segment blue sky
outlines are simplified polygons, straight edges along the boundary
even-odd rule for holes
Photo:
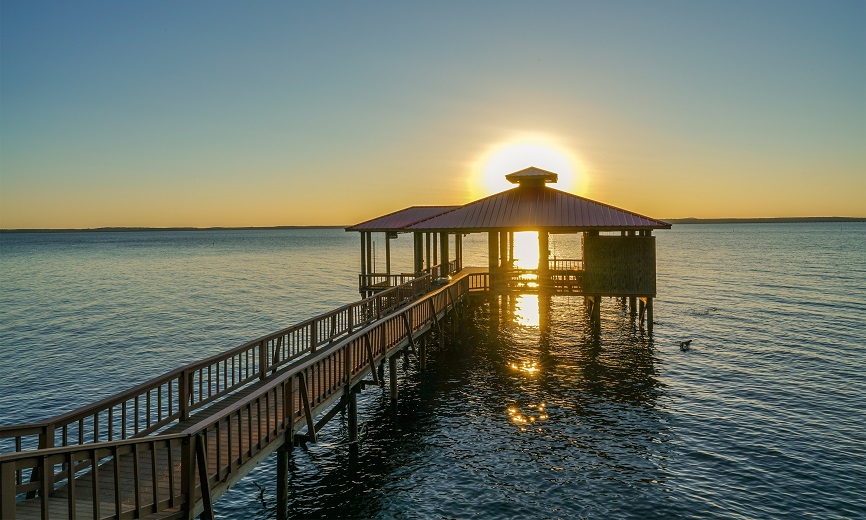
[[[863,1],[449,2],[294,3],[290,2],[18,2],[0,2],[0,227],[196,226],[349,224],[413,204],[460,204],[486,194],[482,176],[509,173],[490,170],[491,157],[533,140],[566,158],[575,181],[562,189],[659,218],[866,215],[866,5]],[[521,169],[544,158],[515,157],[496,163]]]

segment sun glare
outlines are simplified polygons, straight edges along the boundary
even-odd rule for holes
[[[524,232],[514,232],[514,251],[515,267],[523,269],[537,269],[539,257],[538,242],[538,233],[533,231],[528,231]]]
[[[474,196],[484,196],[510,189],[515,186],[505,179],[505,175],[533,166],[556,173],[559,177],[558,182],[552,186],[565,191],[573,192],[585,182],[578,160],[553,138],[541,135],[525,135],[492,147],[481,156],[473,168],[473,173],[470,177],[470,189]]]

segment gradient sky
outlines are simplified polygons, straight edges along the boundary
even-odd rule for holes
[[[530,166],[569,169],[561,189],[658,218],[703,217],[866,216],[866,3],[861,0],[802,1],[394,2],[50,2],[1,0],[0,17],[0,228],[83,228],[107,226],[245,226],[350,224],[414,204],[462,204],[490,192],[482,177]]]

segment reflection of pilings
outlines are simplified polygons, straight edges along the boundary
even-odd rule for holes
[[[551,324],[550,317],[552,296],[547,292],[543,291],[538,294],[539,337],[539,344],[542,355],[549,355],[550,339]]]
[[[601,323],[600,314],[601,300],[601,296],[595,295],[585,297],[585,302],[589,316],[591,332],[595,335],[600,334]]]
[[[489,336],[493,338],[497,337],[499,332],[500,310],[499,299],[500,301],[500,296],[494,294],[489,296],[489,316],[488,320],[489,332]]]
[[[640,327],[643,327],[646,321],[647,332],[652,333],[653,327],[653,298],[649,297],[642,297],[638,299],[640,303],[639,314],[639,319]]]

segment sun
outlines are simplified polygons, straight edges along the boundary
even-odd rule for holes
[[[552,186],[565,191],[572,192],[585,184],[585,179],[578,159],[552,137],[538,134],[518,136],[500,144],[491,147],[483,153],[473,166],[469,189],[474,196],[483,196],[503,191],[515,187],[505,179],[505,175],[533,166],[556,173],[559,177],[558,182]],[[578,172],[582,173],[578,179]]]

